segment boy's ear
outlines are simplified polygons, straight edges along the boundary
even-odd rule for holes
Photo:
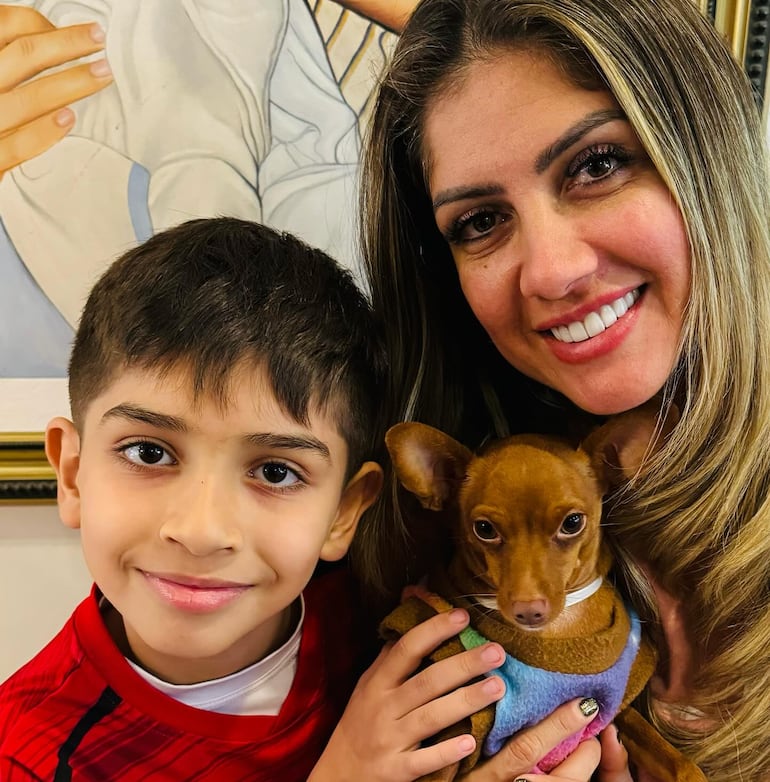
[[[343,491],[335,520],[330,529],[319,558],[326,561],[335,561],[341,559],[347,552],[361,516],[371,506],[378,496],[383,484],[383,471],[379,464],[372,462],[365,462],[355,475],[349,480]]]
[[[47,458],[56,472],[57,482],[57,502],[60,517],[65,526],[75,529],[80,528],[80,500],[77,479],[79,465],[80,437],[73,423],[66,418],[58,417],[51,420],[46,429],[45,438],[45,450]]]

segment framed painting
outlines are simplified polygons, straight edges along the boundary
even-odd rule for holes
[[[366,121],[373,82],[395,38],[393,30],[413,0],[240,0],[215,7],[201,0],[81,0],[0,0],[0,7],[28,13],[30,9],[57,27],[96,21],[107,32],[106,50],[115,80],[109,87],[73,105],[77,122],[69,134],[51,148],[0,175],[0,399],[0,503],[52,501],[56,483],[43,453],[43,428],[51,415],[67,414],[66,366],[73,330],[89,288],[111,259],[156,231],[190,218],[226,214],[260,221],[297,234],[350,266],[355,275],[355,181],[362,128]]]
[[[97,21],[107,32],[106,48],[115,80],[109,87],[75,104],[76,127],[53,147],[0,175],[0,399],[0,503],[52,501],[56,483],[42,450],[42,429],[52,415],[67,414],[66,363],[74,326],[90,285],[113,257],[156,231],[189,218],[223,213],[261,221],[293,232],[350,265],[355,275],[355,181],[362,130],[367,122],[373,84],[396,39],[396,31],[417,0],[234,0],[214,10],[201,0],[0,0],[1,7],[35,12],[57,26]],[[724,35],[752,81],[759,105],[766,104],[770,0],[694,0]]]

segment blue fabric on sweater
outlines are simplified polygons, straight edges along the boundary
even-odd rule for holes
[[[573,674],[550,671],[528,665],[508,654],[502,666],[486,674],[500,676],[506,684],[506,694],[496,705],[494,724],[484,744],[484,753],[489,756],[498,752],[509,737],[523,728],[538,723],[563,703],[578,697],[594,697],[600,705],[600,712],[584,731],[565,741],[538,764],[540,770],[551,769],[560,762],[584,739],[594,735],[611,722],[621,705],[631,667],[639,649],[641,638],[641,622],[631,607],[627,606],[631,624],[629,635],[625,647],[616,662],[606,670],[595,674]],[[466,629],[460,636],[463,645],[469,649],[487,640],[475,631]]]

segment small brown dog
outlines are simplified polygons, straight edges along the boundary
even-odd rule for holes
[[[641,634],[639,619],[627,609],[614,587],[605,579],[612,560],[600,532],[603,496],[610,486],[634,474],[656,435],[657,416],[653,410],[644,408],[615,417],[592,433],[577,450],[560,438],[521,434],[489,445],[477,455],[441,431],[419,423],[398,424],[390,429],[385,438],[399,481],[427,509],[439,512],[453,527],[454,552],[448,567],[431,573],[426,589],[418,589],[382,623],[383,636],[393,637],[438,611],[459,605],[469,610],[472,628],[437,650],[434,660],[493,639],[506,649],[507,661],[497,672],[506,680],[507,694],[501,702],[474,715],[453,733],[471,731],[477,738],[477,751],[464,761],[423,779],[451,780],[468,772],[480,759],[482,745],[486,754],[494,754],[511,734],[540,720],[561,703],[578,696],[594,696],[601,710],[585,732],[557,748],[534,769],[537,774],[555,767],[580,742],[615,719],[632,762],[664,782],[706,782],[703,773],[662,738],[654,728],[628,705],[639,693],[654,670],[655,653]]]

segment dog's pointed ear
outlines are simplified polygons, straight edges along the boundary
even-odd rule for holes
[[[472,455],[471,451],[448,435],[430,426],[415,422],[399,423],[390,428],[386,434],[385,440],[398,479],[405,489],[415,495],[424,508],[432,510],[441,510],[456,493],[459,483],[463,478]]]
[[[675,405],[669,404],[664,411],[657,400],[612,417],[607,422],[590,433],[579,447],[588,454],[595,473],[604,491],[626,480],[633,478],[646,458],[661,446],[679,420],[679,411]]]

